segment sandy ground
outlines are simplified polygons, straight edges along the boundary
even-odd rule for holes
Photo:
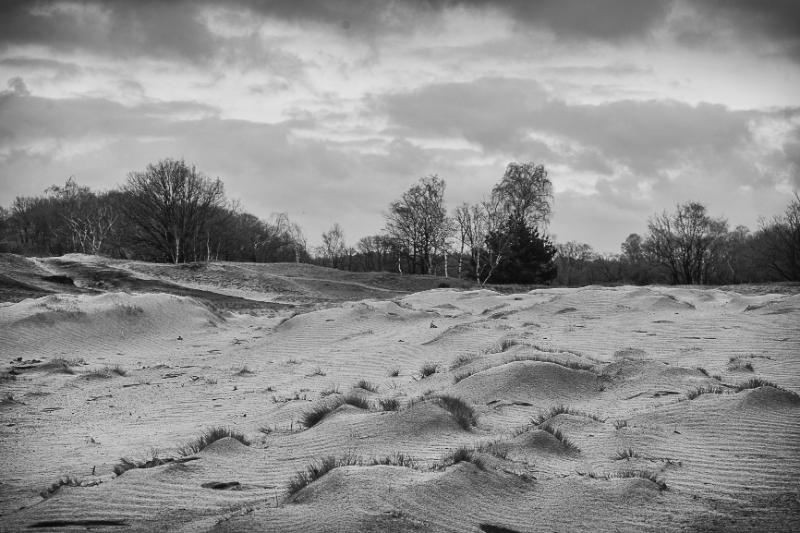
[[[534,290],[517,294],[439,287],[440,279],[409,280],[390,275],[354,275],[300,265],[219,265],[179,267],[74,256],[39,261],[5,255],[0,263],[0,358],[3,370],[0,386],[0,530],[229,531],[798,531],[800,526],[800,297],[795,290],[632,287]],[[227,437],[184,460],[113,474],[122,457],[141,463],[153,458],[180,459],[179,447],[217,425],[240,432],[252,442],[248,447]],[[292,495],[287,490],[296,473],[328,456],[357,459],[359,464],[337,467]],[[352,392],[369,401],[369,410],[344,404],[311,427],[303,425],[303,415]],[[475,425],[464,429],[437,396],[458,397],[475,410]],[[776,385],[739,390],[736,385],[756,377]],[[461,447],[473,459],[452,464],[448,456]],[[396,398],[399,411],[383,411],[379,401]],[[373,392],[356,387],[361,378],[376,386]],[[388,465],[371,465],[371,460],[394,456]],[[547,417],[556,405],[572,411]],[[437,371],[423,378],[426,364]]]

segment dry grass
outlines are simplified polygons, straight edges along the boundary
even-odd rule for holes
[[[741,356],[736,356],[729,359],[727,367],[729,371],[743,371],[754,372],[754,368],[751,362],[744,360]]]
[[[450,365],[450,370],[454,370],[471,363],[475,360],[475,357],[470,355],[464,354],[460,354]]]
[[[359,388],[371,392],[377,392],[378,386],[372,383],[367,380],[362,378],[354,386],[354,388]]]
[[[485,464],[476,450],[464,447],[460,447],[443,457],[433,468],[442,469],[460,462],[469,462],[473,464],[481,470],[486,470]]]
[[[250,441],[242,434],[228,428],[219,427],[215,427],[207,430],[194,440],[179,448],[178,451],[182,456],[192,455],[201,451],[214,442],[223,438],[230,437],[235,439],[249,447]]]
[[[116,365],[112,367],[107,366],[100,369],[94,370],[83,374],[83,377],[87,379],[107,379],[111,378],[115,375],[120,376],[127,376],[127,371],[123,369],[120,365]]]
[[[290,480],[287,491],[290,496],[295,494],[304,488],[325,475],[334,469],[344,466],[358,466],[363,465],[362,458],[351,453],[349,453],[339,458],[331,456],[315,461],[310,464],[303,470],[296,473],[294,477]]]
[[[562,445],[565,450],[570,453],[578,453],[582,450],[576,445],[560,431],[560,429],[555,428],[551,425],[548,422],[539,426],[539,430],[540,429],[549,433],[559,441]]]
[[[563,405],[553,406],[549,411],[539,413],[536,417],[530,421],[535,425],[540,425],[558,415],[563,414],[585,417],[602,423],[606,420],[595,415],[581,411],[575,410]]]
[[[380,408],[384,411],[396,411],[400,410],[400,404],[398,400],[393,398],[387,399],[379,399],[378,401]]]
[[[702,395],[707,394],[722,394],[725,390],[721,387],[707,387],[703,386],[689,391],[685,394],[688,400],[692,400]]]
[[[432,375],[436,373],[439,366],[435,363],[427,362],[422,365],[419,372],[420,374],[420,379],[423,379]]]
[[[476,416],[472,407],[459,398],[447,395],[441,395],[436,398],[439,404],[453,416],[456,421],[463,429],[468,430],[477,424]]]

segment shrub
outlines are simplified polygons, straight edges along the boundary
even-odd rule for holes
[[[400,408],[400,404],[398,400],[393,398],[388,399],[379,399],[378,402],[380,406],[383,411],[398,411]]]
[[[552,427],[548,422],[539,426],[540,429],[549,433],[555,437],[562,445],[567,452],[574,453],[579,453],[580,449],[558,429]]]
[[[216,427],[205,431],[199,437],[183,446],[178,449],[179,453],[184,456],[192,455],[201,451],[214,442],[223,438],[230,437],[235,439],[245,445],[250,446],[250,441],[244,435],[228,428]]]
[[[476,425],[476,417],[473,408],[465,402],[459,398],[447,395],[442,395],[437,397],[439,404],[452,415],[461,428],[467,430]]]
[[[437,372],[438,367],[436,363],[426,362],[420,369],[420,377],[425,378]]]
[[[377,392],[378,387],[365,379],[362,378],[356,383],[355,388],[360,388],[367,391],[372,392]]]

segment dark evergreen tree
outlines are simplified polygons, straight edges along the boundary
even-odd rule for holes
[[[490,233],[486,239],[486,245],[492,254],[504,254],[505,258],[498,265],[491,276],[490,281],[497,283],[521,283],[526,284],[551,282],[556,276],[557,270],[554,259],[556,252],[556,248],[550,240],[545,236],[540,235],[538,228],[529,226],[523,217],[515,216],[510,216],[506,226]]]

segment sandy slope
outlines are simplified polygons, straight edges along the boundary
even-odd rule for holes
[[[0,304],[0,356],[6,372],[2,381],[0,525],[1,530],[78,530],[80,525],[113,531],[492,531],[491,525],[514,531],[662,531],[797,530],[800,525],[800,313],[800,296],[792,293],[652,287],[553,289],[504,296],[488,290],[438,289],[403,295],[397,280],[324,275],[320,270],[265,270],[253,265],[205,267],[200,271],[139,263],[91,265],[91,258],[74,257],[47,264],[15,263],[35,290],[45,267],[74,274],[114,268],[120,278],[220,294],[219,300],[167,290],[122,292],[78,282],[66,292]],[[254,441],[249,448],[230,438],[217,441],[189,462],[111,473],[120,458],[179,457],[176,449],[212,425],[233,428]],[[381,459],[398,451],[413,459],[414,466],[342,466],[289,497],[286,488],[297,471],[326,455]],[[361,377],[377,385],[377,392],[355,390],[372,403],[369,411],[344,404],[310,429],[301,424],[303,412],[349,392]],[[476,409],[477,425],[465,431],[434,397],[443,393],[461,398]],[[530,419],[562,403],[574,410],[548,421],[579,449],[572,451]],[[478,448],[475,461],[442,466],[441,460],[458,447]],[[737,392],[733,385],[756,376],[780,385]],[[64,486],[45,499],[38,494],[65,475],[82,486]],[[292,317],[292,307],[258,308],[258,302],[301,303],[305,312]],[[401,411],[381,412],[378,399],[397,398]],[[619,477],[625,471],[646,471],[656,480]],[[231,491],[208,488],[212,482],[239,482]],[[436,363],[438,372],[421,379],[423,364]],[[61,357],[75,364],[66,371],[52,360]],[[700,387],[721,391],[687,398]],[[341,301],[364,291],[370,300]],[[326,305],[310,308],[314,296]]]

